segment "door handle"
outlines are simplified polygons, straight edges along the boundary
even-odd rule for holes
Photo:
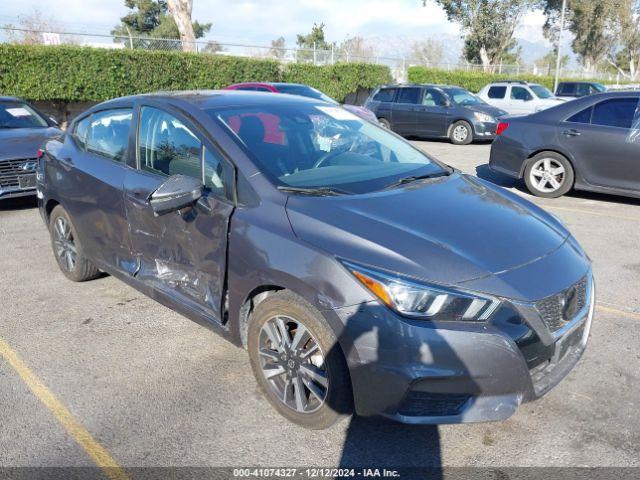
[[[568,137],[581,136],[582,133],[579,131],[575,129],[570,129],[562,132],[563,135]]]

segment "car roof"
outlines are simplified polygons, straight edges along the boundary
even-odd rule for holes
[[[277,95],[266,95],[262,92],[238,90],[191,90],[187,91],[165,91],[127,96],[103,102],[93,107],[88,111],[101,110],[113,107],[113,108],[145,99],[165,101],[169,104],[179,107],[185,103],[201,110],[242,106],[251,106],[292,104],[308,104],[325,103],[318,99],[287,94]]]
[[[387,84],[379,86],[378,89],[389,88],[399,88],[422,87],[434,87],[443,89],[454,88],[459,88],[463,89],[465,88],[455,85],[439,84],[425,83],[403,83],[399,84]]]
[[[0,101],[12,101],[27,102],[23,99],[18,97],[8,96],[0,96]]]

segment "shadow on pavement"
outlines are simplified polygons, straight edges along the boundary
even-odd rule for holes
[[[490,169],[488,164],[484,164],[476,166],[476,173],[477,177],[495,184],[502,187],[509,188],[516,188],[522,191],[526,191],[522,182],[519,180],[497,172]]]
[[[34,208],[37,208],[37,200],[35,195],[31,196],[14,198],[0,199],[0,211],[17,210],[22,210]]]

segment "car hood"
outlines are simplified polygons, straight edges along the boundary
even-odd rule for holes
[[[480,105],[465,106],[462,108],[467,108],[468,110],[480,112],[488,114],[497,118],[499,118],[508,114],[509,113],[498,108],[488,104]]]
[[[0,160],[30,158],[36,158],[37,151],[46,140],[62,133],[58,128],[21,128],[19,129],[0,129]]]
[[[340,258],[432,282],[452,285],[508,271],[536,261],[559,249],[567,240],[569,233],[556,219],[531,203],[501,188],[472,176],[454,173],[449,176],[414,183],[402,188],[363,195],[326,197],[289,196],[286,208],[293,230],[299,238]]]
[[[377,122],[377,117],[372,111],[365,107],[347,104],[342,104],[343,108],[360,117],[366,120],[371,121]]]

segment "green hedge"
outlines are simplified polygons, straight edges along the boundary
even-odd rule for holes
[[[306,83],[316,87],[340,101],[349,93],[354,92],[359,88],[370,88],[378,84],[389,82],[391,77],[388,67],[376,65],[354,64],[339,64],[328,66],[317,66],[302,64],[283,65],[275,61],[218,55],[120,49],[106,49],[72,46],[32,46],[0,44],[0,94],[18,96],[34,101],[100,101],[125,95],[163,90],[206,89],[222,88],[233,83],[248,81],[284,81]]]
[[[415,83],[425,83],[444,84],[460,86],[472,92],[477,92],[483,87],[489,83],[496,81],[508,79],[512,79],[528,81],[541,84],[553,91],[554,78],[549,76],[521,75],[490,74],[482,72],[472,72],[461,70],[457,70],[447,71],[424,67],[416,66],[409,68],[408,77],[409,81]],[[580,80],[583,81],[599,81],[597,80]],[[570,81],[573,79],[561,79]]]

